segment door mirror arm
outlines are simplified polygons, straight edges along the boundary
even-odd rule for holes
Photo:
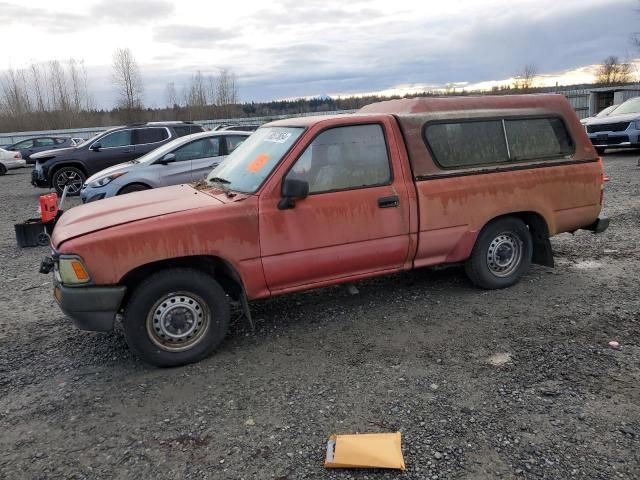
[[[309,193],[309,185],[307,181],[294,179],[285,179],[282,188],[282,197],[278,204],[278,209],[281,210],[291,209],[295,207],[297,201],[306,198]]]

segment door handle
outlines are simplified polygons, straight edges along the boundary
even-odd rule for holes
[[[400,198],[396,195],[392,195],[394,196],[382,197],[378,199],[378,204],[379,208],[387,208],[398,207],[400,203]]]

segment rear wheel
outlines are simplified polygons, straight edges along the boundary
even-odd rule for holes
[[[506,217],[490,223],[482,230],[477,240],[471,255],[465,266],[466,272],[471,281],[477,286],[488,289],[496,289],[508,287],[516,283],[530,267],[533,249],[531,234],[524,222],[514,217]]]
[[[130,193],[138,191],[142,191],[150,188],[146,186],[141,184],[132,184],[126,186],[119,191],[117,195],[121,195]]]
[[[66,185],[69,185],[68,196],[78,196],[86,177],[84,173],[79,168],[73,167],[63,167],[57,170],[56,170],[53,176],[52,181],[53,186],[58,195],[62,195],[63,192]]]
[[[598,155],[604,155],[606,148],[602,147],[596,147],[596,151]]]
[[[7,169],[5,165],[1,163],[0,164],[0,175],[5,175],[7,171]]]
[[[212,353],[225,337],[229,322],[229,303],[223,289],[211,276],[196,270],[180,268],[163,270],[151,276],[135,290],[126,308],[123,325],[126,339],[129,346],[143,360],[154,365],[164,367],[177,366],[199,361]]]

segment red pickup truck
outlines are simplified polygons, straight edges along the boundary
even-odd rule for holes
[[[567,100],[560,95],[526,95],[404,99],[373,104],[352,115],[306,117],[272,122],[261,127],[199,185],[183,185],[130,194],[70,209],[61,217],[52,235],[53,257],[44,260],[41,271],[55,270],[54,294],[62,310],[83,330],[111,331],[117,314],[121,313],[127,343],[144,361],[161,366],[179,365],[205,358],[223,340],[228,327],[230,302],[237,302],[251,318],[247,301],[427,266],[464,262],[469,279],[480,288],[505,288],[517,282],[532,263],[553,266],[550,235],[582,229],[602,232],[609,220],[600,218],[605,180],[602,163]]]

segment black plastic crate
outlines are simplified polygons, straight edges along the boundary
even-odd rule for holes
[[[29,219],[23,223],[14,225],[15,229],[17,243],[19,247],[26,247],[45,246],[50,243],[48,225],[43,224],[40,218],[32,218],[34,219]]]

